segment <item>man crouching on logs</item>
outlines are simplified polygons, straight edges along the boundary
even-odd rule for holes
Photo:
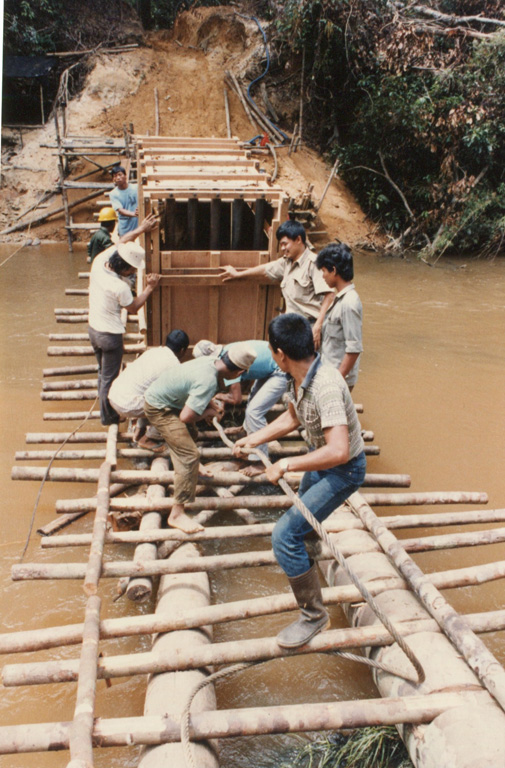
[[[225,407],[214,397],[217,392],[225,388],[225,381],[237,378],[252,365],[257,353],[245,342],[241,342],[220,358],[210,356],[198,358],[165,370],[149,387],[145,393],[144,411],[148,421],[158,430],[168,447],[174,470],[174,500],[167,523],[189,534],[203,530],[202,526],[191,520],[185,512],[185,504],[194,501],[199,471],[200,455],[194,439],[196,435],[196,422],[203,420],[211,422],[214,417],[221,418]]]
[[[280,460],[266,469],[267,478],[274,484],[288,471],[304,471],[299,490],[299,496],[319,522],[323,521],[354,492],[360,487],[365,477],[366,463],[360,425],[348,387],[340,373],[333,366],[322,365],[319,355],[315,353],[311,325],[305,318],[292,312],[277,317],[270,322],[269,339],[273,357],[280,369],[289,374],[287,394],[289,405],[288,410],[264,428],[237,441],[234,450],[235,455],[244,456],[253,448],[267,441],[280,438],[300,426],[306,431],[305,437],[310,449],[308,454]],[[321,589],[315,563],[310,560],[303,539],[312,529],[299,510],[293,505],[277,522],[272,535],[272,547],[277,560],[287,576],[301,612],[298,619],[280,632],[276,641],[283,648],[295,648],[303,645],[330,624],[328,614],[323,605]]]

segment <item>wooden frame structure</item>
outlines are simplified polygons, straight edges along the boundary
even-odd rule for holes
[[[160,344],[171,327],[191,328],[191,342],[203,338],[222,343],[250,338],[265,338],[268,323],[280,306],[281,296],[278,286],[255,281],[223,283],[220,276],[221,268],[229,264],[241,268],[256,266],[276,258],[276,232],[281,223],[288,218],[289,199],[279,187],[272,185],[270,177],[259,168],[259,164],[236,138],[224,139],[137,136],[137,165],[139,181],[139,209],[144,216],[154,211],[160,218],[160,231],[146,236],[147,270],[162,274],[159,292],[154,293],[149,306],[149,344]]]

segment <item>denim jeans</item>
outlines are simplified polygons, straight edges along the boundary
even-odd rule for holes
[[[287,375],[280,370],[273,373],[268,377],[256,380],[252,388],[245,413],[244,428],[248,435],[266,426],[267,422],[266,415],[273,405],[277,403],[286,390],[287,386]],[[267,443],[257,447],[266,455],[268,455]],[[259,459],[254,453],[248,457],[250,461],[259,461]]]
[[[98,363],[98,391],[101,422],[104,426],[119,423],[119,416],[109,402],[108,397],[109,391],[113,381],[119,375],[123,354],[123,335],[96,331],[89,326],[88,333],[93,350]]]
[[[305,504],[319,522],[323,521],[354,492],[362,485],[366,471],[366,458],[363,452],[345,464],[326,470],[306,472],[303,476],[300,486],[299,495]],[[313,529],[296,507],[293,506],[285,512],[277,523],[272,534],[272,545],[277,561],[288,577],[292,578],[306,573],[312,566],[304,544],[304,537]]]

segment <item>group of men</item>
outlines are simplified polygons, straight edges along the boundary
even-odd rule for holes
[[[122,417],[139,417],[136,435],[138,444],[156,451],[168,448],[174,469],[174,500],[167,523],[190,534],[201,529],[187,514],[186,505],[194,500],[199,473],[204,473],[195,441],[197,421],[222,417],[226,403],[240,403],[244,382],[253,382],[244,419],[245,436],[235,442],[234,455],[250,460],[243,473],[252,475],[262,471],[253,448],[267,453],[267,443],[301,427],[310,452],[275,462],[265,471],[269,482],[276,483],[287,471],[304,471],[299,495],[320,523],[353,492],[362,485],[366,464],[360,426],[350,393],[356,381],[362,345],[361,334],[362,307],[353,283],[353,258],[347,245],[331,243],[316,256],[306,245],[305,229],[298,222],[287,221],[276,231],[281,254],[278,260],[240,271],[230,266],[223,268],[223,280],[266,278],[280,283],[286,311],[270,322],[269,341],[253,340],[220,346],[204,339],[194,345],[192,361],[180,363],[190,343],[186,332],[174,329],[167,337],[165,347],[149,350],[120,373],[124,327],[120,309],[133,312],[142,306],[159,281],[159,275],[147,275],[145,290],[134,299],[126,280],[141,264],[144,252],[133,240],[138,233],[157,226],[152,217],[138,226],[137,211],[122,207],[133,203],[120,194],[115,202],[110,198],[119,217],[123,216],[129,229],[121,231],[118,245],[110,245],[93,259],[90,280],[89,334],[99,365],[99,393],[102,424],[116,423]],[[279,645],[288,648],[301,646],[328,624],[315,564],[309,559],[303,539],[312,529],[294,505],[281,517],[274,530],[271,542],[277,559],[288,578],[301,612],[299,618],[277,636]],[[279,418],[267,424],[267,413],[285,392],[288,406]],[[147,422],[156,429],[163,443],[154,443],[144,432]],[[124,192],[121,168],[118,187]]]

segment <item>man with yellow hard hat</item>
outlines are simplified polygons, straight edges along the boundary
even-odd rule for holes
[[[105,207],[100,210],[98,217],[100,228],[94,233],[89,242],[87,248],[88,252],[87,263],[92,263],[96,256],[114,244],[111,237],[117,221],[117,216],[115,210],[111,207]],[[143,222],[133,230],[125,234],[117,240],[120,244],[131,241],[135,239],[144,232],[152,230],[157,224],[156,218],[152,215],[145,218]]]

